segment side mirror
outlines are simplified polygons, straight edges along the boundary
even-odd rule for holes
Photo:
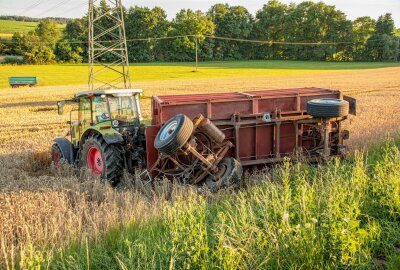
[[[58,115],[62,115],[63,113],[63,102],[62,101],[58,101],[57,103]]]

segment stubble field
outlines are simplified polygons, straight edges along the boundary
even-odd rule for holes
[[[371,189],[366,182],[369,175],[368,155],[355,154],[354,163],[342,166],[331,164],[314,172],[299,165],[280,169],[275,173],[248,177],[250,184],[262,179],[261,183],[235,194],[229,191],[216,195],[196,195],[188,188],[162,183],[154,190],[134,191],[127,175],[121,187],[113,189],[82,172],[77,177],[69,167],[60,172],[52,169],[50,159],[52,139],[66,134],[69,115],[57,116],[55,101],[70,97],[86,85],[72,85],[0,90],[0,267],[13,268],[17,266],[28,268],[37,265],[67,268],[144,268],[152,269],[167,266],[174,268],[199,266],[232,269],[280,267],[299,269],[301,264],[309,268],[321,267],[334,268],[362,266],[397,265],[382,251],[382,257],[377,255],[380,247],[369,246],[375,241],[379,230],[378,222],[367,222],[360,212],[365,198],[356,197],[359,192]],[[376,143],[384,142],[387,135],[394,138],[400,130],[400,66],[387,68],[279,74],[176,80],[144,81],[134,84],[145,91],[141,103],[145,118],[150,119],[150,99],[151,95],[237,91],[312,86],[335,89],[357,98],[357,117],[352,117],[347,124],[350,131],[349,147],[353,150],[364,150]],[[316,215],[322,212],[333,214],[338,211],[338,222],[329,226],[336,226],[338,241],[327,243],[314,238],[295,226],[304,221],[304,228],[324,232],[324,220]],[[312,203],[328,200],[329,194],[308,194],[309,190],[299,190],[307,187],[314,192],[324,190],[340,201],[335,209],[325,209],[322,203],[319,207]],[[275,208],[275,220],[263,223],[249,222],[262,211],[268,211],[259,216],[267,218]],[[266,239],[265,253],[256,258],[258,238],[262,236]],[[400,197],[398,172],[392,180],[397,181],[392,195]],[[316,249],[301,258],[294,253],[310,247]],[[288,213],[290,207],[297,207],[295,201],[305,205],[292,210],[300,215],[295,217]],[[157,235],[167,237],[172,241],[152,243]],[[348,192],[340,193],[336,185],[346,188],[348,181],[356,186],[349,186]],[[219,220],[208,227],[210,213]],[[240,235],[247,237],[254,247],[243,243]],[[393,250],[387,253],[396,256],[399,246],[393,245]],[[399,159],[391,158],[394,168],[399,168]],[[293,178],[300,183],[293,187],[288,181]],[[326,250],[332,243],[337,244],[337,250]],[[292,246],[300,239],[304,240],[303,246]],[[326,180],[330,183],[318,183],[315,179]],[[209,250],[217,246],[216,254]],[[283,251],[275,257],[272,252]],[[260,207],[254,210],[252,204]],[[293,237],[296,232],[300,238]],[[382,182],[388,177],[382,176]],[[342,236],[341,230],[347,230]]]

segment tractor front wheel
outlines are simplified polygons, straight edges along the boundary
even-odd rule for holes
[[[123,172],[123,159],[121,151],[119,150],[117,146],[107,144],[100,134],[95,134],[86,139],[82,148],[81,161],[81,166],[91,171],[94,176],[99,176],[103,179],[107,180],[111,185],[115,186],[119,182]]]

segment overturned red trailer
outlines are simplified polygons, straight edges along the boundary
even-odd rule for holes
[[[300,88],[295,89],[263,90],[228,93],[216,93],[181,95],[153,96],[152,101],[152,125],[146,128],[147,154],[147,163],[149,170],[153,171],[158,167],[158,171],[169,169],[172,176],[177,167],[181,177],[186,167],[184,162],[180,162],[179,155],[188,156],[187,148],[190,144],[178,146],[183,150],[170,155],[162,155],[162,151],[157,147],[157,137],[170,119],[177,115],[182,114],[193,121],[195,128],[191,131],[194,138],[196,132],[205,134],[201,140],[192,139],[192,149],[200,146],[200,152],[209,147],[208,152],[202,156],[206,159],[221,161],[215,154],[219,151],[214,148],[220,144],[229,145],[223,152],[225,157],[232,157],[245,167],[262,165],[281,161],[283,157],[288,156],[294,157],[299,156],[309,159],[317,159],[343,155],[345,148],[343,141],[348,138],[349,132],[342,127],[342,121],[346,120],[349,114],[356,114],[356,103],[355,99],[341,95],[340,91],[317,88]],[[208,132],[201,126],[210,122],[214,131]],[[200,181],[208,173],[201,173],[196,180]],[[212,136],[223,136],[216,144]],[[210,163],[205,165],[209,169],[212,167]],[[203,144],[208,141],[207,147]],[[162,159],[167,160],[163,164]],[[190,165],[190,161],[185,164]]]
[[[297,89],[262,90],[227,93],[216,93],[181,95],[156,96],[152,97],[152,125],[146,125],[141,122],[139,96],[142,91],[137,89],[124,89],[87,91],[76,94],[75,99],[65,101],[79,104],[77,121],[72,121],[72,110],[70,116],[70,141],[66,138],[57,138],[52,148],[52,158],[55,165],[61,160],[87,168],[96,174],[116,185],[125,169],[131,173],[140,172],[141,178],[156,180],[162,178],[176,179],[184,183],[198,185],[206,184],[212,191],[227,186],[236,186],[241,180],[243,169],[259,168],[275,162],[280,162],[284,157],[299,158],[317,161],[343,155],[345,151],[344,140],[348,138],[349,132],[343,128],[343,121],[356,112],[356,102],[354,98],[344,96],[338,91],[316,88],[301,88]],[[62,113],[62,101],[57,103],[59,113]]]

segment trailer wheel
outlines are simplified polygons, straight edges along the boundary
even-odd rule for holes
[[[121,151],[114,145],[110,144],[107,144],[100,134],[95,134],[86,139],[82,148],[81,162],[81,166],[86,168],[90,170],[94,175],[99,176],[103,179],[107,180],[111,185],[115,186],[119,182],[121,177],[123,173],[123,159]]]
[[[323,98],[319,99],[314,99],[307,102],[307,113],[313,117],[328,118],[333,118],[347,116],[349,113],[349,103],[343,99],[327,98]]]
[[[235,159],[231,157],[226,157],[218,164],[219,172],[217,175],[210,175],[206,178],[205,182],[207,187],[209,188],[211,192],[215,192],[222,188],[229,187],[234,187],[232,188],[238,187],[241,180],[242,174],[243,172],[241,164]]]
[[[170,119],[162,126],[155,139],[154,143],[154,147],[160,152],[169,155],[173,154],[185,144],[189,139],[193,131],[193,124],[191,120],[186,116],[182,114],[178,114]]]

